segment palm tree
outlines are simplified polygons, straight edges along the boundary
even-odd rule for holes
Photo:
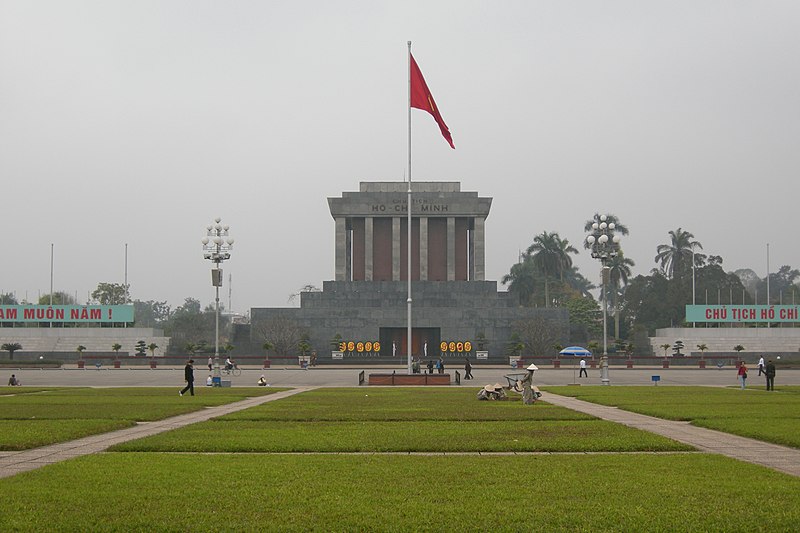
[[[697,347],[701,352],[701,359],[705,358],[704,357],[704,353],[708,348],[706,344],[704,343],[700,344],[698,344]]]
[[[151,356],[154,360],[154,355],[155,351],[158,347],[158,345],[153,342],[152,342],[147,346],[148,350],[151,352]]]
[[[536,236],[533,243],[527,250],[527,254],[532,256],[535,268],[544,274],[545,280],[545,307],[549,307],[550,301],[549,297],[548,278],[549,275],[558,272],[560,281],[563,282],[563,277],[564,270],[569,270],[572,266],[572,260],[569,254],[579,252],[565,239],[561,239],[557,232],[553,232],[549,233],[545,231],[541,234]]]
[[[577,267],[573,266],[564,272],[565,282],[572,288],[580,293],[583,297],[591,297],[591,293],[590,291],[596,288],[592,283],[579,272]]]
[[[620,315],[617,301],[620,293],[620,289],[626,285],[631,274],[631,267],[636,265],[632,259],[625,257],[621,250],[617,255],[612,257],[607,263],[609,270],[609,281],[612,288],[612,300],[615,328],[615,338],[619,339],[620,335]]]
[[[663,350],[664,348],[664,357],[667,357],[667,349],[668,351],[671,347],[671,345],[667,343],[660,345],[660,346]]]
[[[119,351],[122,347],[122,345],[118,343],[114,343],[112,346],[112,349],[115,353],[115,359],[118,359],[118,355]]]
[[[9,351],[10,360],[13,360],[13,355],[15,351],[22,350],[22,344],[15,342],[11,343],[7,343],[3,344],[0,348],[4,351]]]
[[[76,349],[76,350],[78,354],[78,359],[81,360],[83,351],[86,350],[86,347],[82,345],[79,345]]]
[[[524,255],[522,261],[512,266],[510,272],[501,278],[501,283],[508,286],[509,292],[517,296],[521,305],[526,306],[530,306],[532,302],[535,288],[535,268],[532,260],[529,255]]]
[[[701,254],[693,254],[693,250],[698,248],[702,249],[702,244],[695,240],[693,234],[680,228],[669,232],[671,243],[667,244],[658,245],[655,261],[659,263],[662,271],[666,277],[671,279],[676,275],[681,275],[687,271],[687,267],[691,267],[692,263],[692,256],[695,255],[695,265],[700,261],[705,261],[705,256]]]

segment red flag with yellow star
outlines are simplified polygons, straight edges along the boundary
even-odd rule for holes
[[[443,136],[454,150],[455,148],[450,132],[442,117],[430,91],[416,62],[411,54],[410,63],[410,107],[420,109],[426,111],[431,114],[437,123]]]

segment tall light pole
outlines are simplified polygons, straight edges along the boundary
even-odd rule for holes
[[[229,238],[229,226],[220,224],[222,218],[216,217],[213,224],[207,226],[207,236],[202,239],[204,258],[209,260],[215,265],[212,269],[212,284],[215,288],[215,341],[214,364],[214,377],[220,377],[219,351],[219,290],[222,285],[222,272],[221,265],[225,260],[230,259],[230,253],[235,239]]]
[[[618,255],[620,237],[614,234],[616,226],[614,222],[610,222],[605,214],[592,224],[592,234],[588,235],[586,239],[591,248],[592,257],[600,260],[602,267],[601,273],[602,283],[602,305],[603,327],[603,354],[600,361],[601,373],[601,383],[608,386],[610,382],[608,367],[607,340],[607,291],[606,287],[607,265],[608,260]]]

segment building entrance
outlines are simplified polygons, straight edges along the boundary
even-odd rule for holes
[[[440,337],[441,337],[440,328],[412,328],[412,356],[419,359],[432,358],[438,358],[440,355],[439,349]],[[403,327],[380,327],[381,357],[395,357],[404,361],[407,356],[407,328]]]

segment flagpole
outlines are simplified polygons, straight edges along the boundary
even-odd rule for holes
[[[412,220],[411,216],[412,202],[412,192],[411,135],[411,41],[407,41],[408,49],[408,182],[407,205],[407,373],[412,375],[412,317],[411,274],[411,230]]]

